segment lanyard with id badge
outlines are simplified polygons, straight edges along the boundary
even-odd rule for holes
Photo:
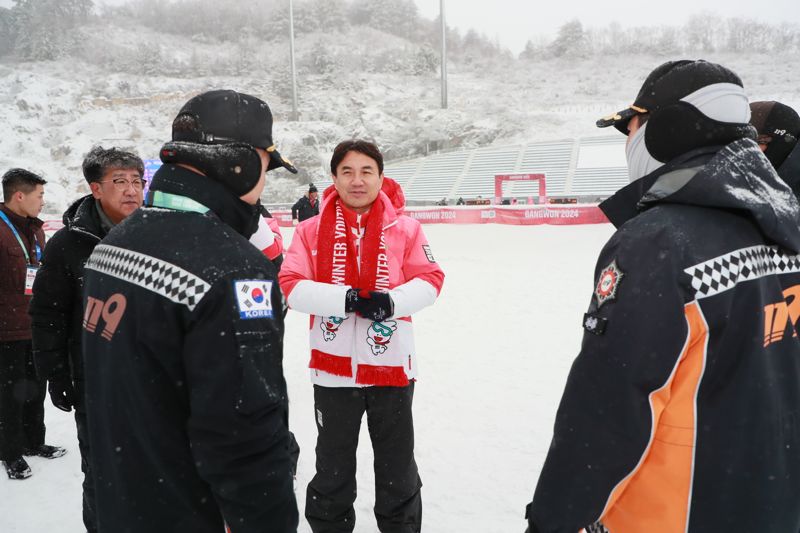
[[[32,264],[30,255],[21,238],[16,228],[8,218],[6,214],[0,211],[0,217],[7,225],[10,229],[20,245],[24,253],[26,260],[26,274],[24,295],[33,295],[33,284],[39,267]],[[34,235],[35,250],[37,262],[41,261],[42,251],[40,246]]]

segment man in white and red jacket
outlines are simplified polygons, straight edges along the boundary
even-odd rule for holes
[[[283,240],[278,223],[264,206],[260,204],[261,215],[256,232],[249,239],[252,244],[262,251],[265,257],[273,263],[278,271],[281,267],[283,259]]]
[[[365,411],[375,458],[376,500],[374,510],[381,533],[411,533],[421,531],[421,484],[413,451],[412,397],[417,370],[411,315],[436,301],[445,276],[432,254],[419,222],[402,214],[405,200],[399,184],[383,176],[383,157],[376,145],[362,140],[348,140],[336,146],[331,161],[333,185],[324,192],[320,214],[298,225],[278,278],[291,309],[310,314],[311,377],[314,387],[317,429],[316,474],[308,486],[305,514],[314,533],[352,531],[355,523],[356,471],[356,451],[361,420]]]

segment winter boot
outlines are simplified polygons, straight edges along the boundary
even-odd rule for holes
[[[3,461],[3,464],[10,479],[22,480],[31,477],[32,473],[29,466],[22,456],[18,458],[10,461]]]
[[[60,457],[66,454],[67,452],[65,448],[58,447],[45,444],[43,444],[33,449],[27,450],[24,453],[24,455],[31,456],[35,456],[42,457],[48,459],[52,459]]]

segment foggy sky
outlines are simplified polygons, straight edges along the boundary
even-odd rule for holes
[[[651,2],[640,0],[570,0],[566,2],[557,0],[540,1],[524,0],[494,0],[490,2],[473,0],[445,0],[445,16],[448,26],[458,27],[462,32],[472,27],[517,53],[523,49],[527,40],[540,35],[550,38],[555,36],[559,27],[572,19],[578,18],[585,27],[603,27],[615,21],[624,27],[684,25],[692,14],[713,13],[726,18],[733,17],[750,18],[773,24],[783,22],[800,23],[800,0],[671,0],[667,2]],[[438,17],[440,0],[415,0],[422,14],[428,18]]]
[[[671,0],[667,2],[648,2],[641,0],[571,0],[567,2],[556,0],[538,1],[524,0],[445,0],[445,14],[448,25],[459,29],[463,33],[472,28],[503,45],[516,54],[523,49],[527,40],[539,37],[551,39],[562,24],[576,18],[586,27],[603,27],[616,21],[623,27],[682,25],[694,14],[712,13],[725,17],[738,17],[749,18],[772,24],[784,22],[800,24],[800,0]],[[440,0],[415,0],[422,15],[431,19],[439,15]],[[129,0],[95,0],[96,4],[124,4]],[[11,0],[0,0],[0,7],[11,7]],[[275,2],[284,2],[288,5],[288,0],[271,0]],[[220,0],[219,5],[224,6],[226,0]]]

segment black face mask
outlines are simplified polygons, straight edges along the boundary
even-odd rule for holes
[[[800,142],[797,142],[794,146],[793,150],[787,155],[780,166],[776,168],[779,175],[792,189],[796,196],[800,199]]]
[[[262,216],[262,207],[259,200],[257,204],[253,205],[247,204],[249,207],[251,212],[250,213],[248,223],[243,229],[240,233],[246,238],[248,239],[257,231],[260,219]]]
[[[764,154],[772,164],[774,168],[779,169],[798,144],[798,139],[789,134],[784,135],[775,135],[771,137]]]

